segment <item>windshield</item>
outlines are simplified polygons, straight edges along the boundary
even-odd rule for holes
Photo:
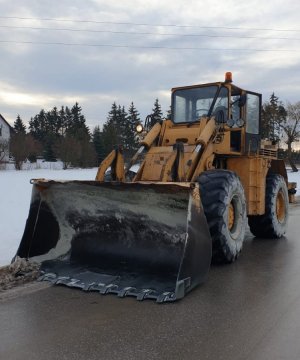
[[[216,85],[202,87],[186,89],[177,90],[173,93],[172,106],[173,122],[177,123],[184,122],[191,122],[196,121],[203,116],[207,116],[209,112],[214,100],[218,90],[218,86]],[[211,111],[212,116],[216,111],[221,110],[225,111],[227,116],[228,110],[228,88],[222,87],[215,102],[214,107]]]

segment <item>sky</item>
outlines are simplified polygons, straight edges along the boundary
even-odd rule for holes
[[[227,70],[233,72],[233,81],[237,86],[263,94],[263,100],[267,100],[273,91],[283,101],[295,102],[300,100],[300,26],[299,21],[300,3],[292,0],[265,2],[254,0],[243,1],[231,0],[188,0],[152,0],[148,2],[140,0],[80,0],[0,0],[0,112],[11,125],[20,114],[25,124],[42,109],[49,110],[54,107],[71,106],[78,101],[89,126],[103,125],[114,101],[127,109],[133,100],[143,120],[151,111],[157,97],[165,114],[170,105],[170,91],[172,87],[222,81]]]

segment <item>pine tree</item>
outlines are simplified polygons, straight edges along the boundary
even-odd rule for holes
[[[72,123],[72,114],[70,108],[67,106],[66,105],[65,112],[65,127],[67,132],[67,129],[71,127]]]
[[[17,117],[14,123],[14,132],[11,137],[10,140],[10,152],[11,154],[14,158],[14,162],[16,170],[21,170],[23,162],[25,161],[28,155],[26,143],[26,128],[22,120],[18,114]]]
[[[42,143],[44,142],[46,137],[47,137],[46,118],[46,114],[44,109],[41,109],[39,113],[40,114],[35,115],[29,122],[29,131],[30,133],[34,138]]]
[[[168,120],[171,120],[171,105],[168,111],[167,109],[166,117],[164,117]]]
[[[120,134],[121,130],[120,121],[120,117],[121,107],[119,106],[114,102],[112,105],[111,110],[109,111],[106,123],[103,126],[103,141],[104,151],[105,155],[106,155],[113,150],[114,146],[117,145],[121,144],[121,139]]]
[[[37,155],[42,155],[44,156],[47,139],[46,118],[46,114],[43,108],[42,110],[41,108],[40,112],[30,119],[29,124],[29,133],[33,138],[35,140],[41,145],[40,153]]]
[[[118,109],[118,117],[117,115],[118,123],[117,127],[118,135],[118,144],[122,146],[124,150],[127,150],[128,148],[128,115],[126,111],[124,106],[121,107],[119,104]]]
[[[97,165],[99,165],[104,158],[105,157],[104,150],[103,137],[99,126],[96,126],[93,131],[92,139],[93,143],[97,156]]]
[[[14,127],[13,127],[15,131],[15,133],[27,134],[26,133],[26,126],[24,124],[22,119],[21,119],[19,114],[18,114],[16,119],[14,123]]]
[[[129,150],[130,153],[134,152],[138,147],[139,142],[136,133],[136,127],[137,123],[140,123],[140,115],[136,108],[135,107],[133,102],[131,102],[130,107],[129,105],[127,120],[125,131],[126,138],[125,149]]]
[[[86,120],[83,114],[81,113],[82,109],[77,102],[76,102],[70,111],[67,107],[66,110],[66,114],[67,120],[66,118],[67,127],[66,134],[71,135],[80,141],[83,141],[90,140],[90,133],[89,129],[86,124]]]
[[[275,141],[279,141],[281,137],[281,125],[284,120],[286,116],[286,111],[284,107],[277,96],[273,92],[270,97],[269,102],[264,103],[262,107],[262,127],[261,132],[262,138],[268,138]]]
[[[163,115],[161,108],[161,106],[159,103],[159,102],[158,98],[156,98],[152,112],[146,119],[145,124],[145,130],[148,131],[154,126],[154,124],[162,119]]]
[[[59,113],[57,107],[52,107],[54,108],[45,113],[45,124],[46,134],[45,139],[43,144],[44,146],[44,150],[43,152],[45,160],[50,161],[56,161],[55,149],[54,148],[57,140],[61,135],[60,136],[61,128],[61,123]]]
[[[132,156],[132,155],[137,149],[139,142],[136,135],[136,124],[140,121],[140,117],[139,113],[135,107],[133,101],[129,107],[128,112],[126,112],[125,107],[118,105],[114,102],[108,114],[107,119],[103,127],[102,138],[103,144],[103,148],[105,156],[110,152],[111,152],[116,145],[121,145],[123,149],[125,159]]]
[[[163,114],[161,108],[161,104],[160,106],[159,101],[157,97],[154,103],[154,106],[152,110],[152,114],[153,118],[158,119],[162,118]]]
[[[59,130],[59,134],[62,136],[64,136],[66,131],[67,126],[67,122],[65,109],[64,106],[61,106],[61,108],[58,113],[60,127]]]
[[[62,121],[60,116],[60,112],[58,111],[57,107],[53,107],[53,109],[52,110],[47,112],[46,115],[46,123],[47,131],[58,136],[61,134]]]
[[[88,143],[90,140],[90,135],[89,130],[85,123],[85,118],[81,113],[82,109],[77,102],[71,109],[62,107],[59,111],[56,107],[47,112],[43,109],[29,121],[29,130],[31,135],[42,144],[44,158],[48,161],[55,161],[56,157],[55,154],[56,152],[54,148],[58,142],[59,138],[62,136],[68,135],[72,136],[79,141]]]

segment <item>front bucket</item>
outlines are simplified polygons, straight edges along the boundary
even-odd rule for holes
[[[72,181],[60,182],[40,179],[32,181],[33,185],[32,200],[24,234],[17,253],[18,256],[41,262],[41,279],[69,286],[102,293],[114,293],[121,297],[128,295],[135,296],[140,300],[148,298],[155,299],[159,302],[172,301],[181,298],[194,287],[204,281],[209,269],[211,258],[211,240],[206,220],[201,203],[198,184],[190,183],[102,183],[94,181]]]

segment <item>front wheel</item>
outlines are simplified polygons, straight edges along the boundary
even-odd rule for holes
[[[248,216],[248,223],[251,231],[256,237],[269,238],[280,238],[285,234],[287,226],[288,216],[288,192],[285,180],[281,175],[275,174],[270,174],[266,180],[265,214],[257,216]]]
[[[246,224],[246,202],[243,187],[238,177],[234,172],[226,170],[213,170],[202,173],[199,177],[199,182],[202,204],[207,220],[212,240],[213,253],[212,258],[213,262],[222,263],[230,263],[235,261],[242,249],[245,234]]]

